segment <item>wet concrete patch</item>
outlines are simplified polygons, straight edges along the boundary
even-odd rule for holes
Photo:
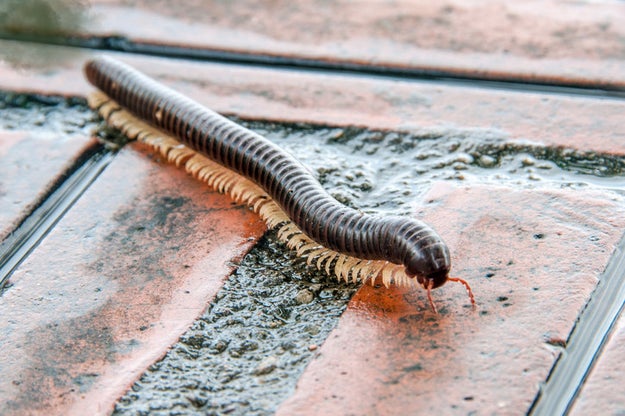
[[[86,100],[82,98],[26,94],[18,94],[0,91],[0,128],[11,130],[23,129],[34,130],[44,130],[66,135],[77,134],[87,135],[95,125],[97,118],[87,105]]]
[[[262,240],[249,252],[218,294],[207,311],[160,362],[154,364],[120,401],[114,410],[117,415],[188,413],[219,414],[272,414],[278,405],[293,392],[294,384],[317,349],[334,327],[356,287],[335,282],[320,273],[314,272],[276,241],[272,234]]]
[[[485,129],[424,129],[415,132],[373,131],[362,128],[336,128],[307,125],[289,125],[282,127],[264,123],[247,123],[248,127],[268,137],[303,161],[315,174],[335,198],[348,205],[369,212],[386,212],[391,214],[410,215],[414,213],[414,204],[419,202],[435,181],[441,181],[460,186],[480,184],[526,189],[588,189],[594,187],[604,188],[619,192],[625,188],[625,156],[560,147],[549,147],[529,142],[511,141],[499,132]]]

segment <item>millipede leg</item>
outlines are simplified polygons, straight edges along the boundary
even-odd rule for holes
[[[434,284],[434,280],[430,279],[429,278],[428,283],[428,284],[426,288],[427,292],[427,297],[429,302],[432,309],[435,314],[438,314],[437,309],[433,301],[432,295],[431,292],[433,288]]]
[[[448,280],[451,281],[460,283],[465,286],[473,308],[476,308],[476,304],[474,296],[471,288],[467,281],[464,280],[464,279],[452,277],[449,277]]]

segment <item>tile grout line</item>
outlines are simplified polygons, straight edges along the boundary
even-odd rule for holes
[[[467,75],[457,71],[443,69],[411,68],[389,65],[376,65],[343,60],[331,61],[302,57],[293,57],[263,53],[252,53],[211,48],[188,47],[171,45],[163,45],[146,42],[136,42],[122,36],[108,36],[44,37],[35,35],[19,36],[0,32],[0,40],[89,49],[105,52],[117,52],[173,59],[180,59],[272,69],[277,69],[334,75],[373,77],[398,81],[414,81],[463,87],[468,87],[519,92],[591,97],[598,99],[612,99],[621,100],[625,99],[625,90],[621,87],[608,83],[603,85],[597,82],[559,82],[547,79],[524,80],[520,77],[511,75],[496,77],[491,76]]]
[[[617,246],[596,288],[586,306],[582,311],[569,337],[566,348],[561,355],[554,366],[546,382],[541,386],[537,396],[528,413],[533,416],[552,415],[563,415],[568,413],[582,388],[595,363],[600,356],[616,322],[623,310],[625,303],[625,283],[623,279],[625,272],[625,234]]]
[[[0,297],[6,289],[10,276],[46,236],[76,202],[114,158],[114,153],[105,149],[100,149],[83,162],[71,173],[69,177],[65,180],[23,221],[21,225],[4,240],[0,244]]]
[[[94,36],[79,42],[76,46],[108,51],[132,53],[150,56],[241,65],[275,69],[279,68],[296,71],[314,72],[337,75],[378,77],[402,81],[413,81],[450,84],[455,86],[476,87],[500,90],[511,90],[519,92],[537,92],[568,95],[579,95],[600,98],[623,99],[625,95],[623,89],[609,85],[588,84],[569,82],[558,83],[544,79],[539,79],[532,81],[526,81],[514,76],[502,77],[467,75],[451,70],[420,68],[408,68],[386,64],[379,65],[354,62],[346,60],[328,61],[313,58],[285,56],[214,49],[208,48],[204,49],[189,47],[155,44],[147,42],[135,42],[124,37],[111,37],[107,38]]]

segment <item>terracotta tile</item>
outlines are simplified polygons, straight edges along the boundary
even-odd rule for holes
[[[622,115],[625,109],[625,102],[621,100],[452,86],[436,83],[398,81],[394,80],[264,69],[127,55],[111,54],[217,111],[245,118],[292,122],[306,122],[339,125],[362,125],[370,128],[395,129],[418,131],[424,128],[457,128],[459,132],[480,128],[484,135],[494,135],[545,144],[620,154],[625,153],[625,132],[622,127]],[[91,90],[83,79],[80,68],[83,61],[74,61],[70,69],[46,70],[14,70],[8,66],[0,67],[0,89],[57,94],[84,95]],[[597,132],[601,132],[601,140],[597,139]],[[84,60],[93,55],[85,54]]]
[[[622,360],[625,355],[625,318],[622,314],[614,328],[613,334],[607,343],[602,354],[596,362],[583,387],[577,400],[573,405],[570,415],[602,414],[607,415],[620,415],[625,413],[625,365]]]
[[[0,356],[0,400],[1,414],[108,414],[117,399],[145,369],[163,355],[208,304],[232,268],[230,261],[244,254],[264,229],[262,222],[244,207],[233,204],[227,197],[208,191],[207,187],[176,168],[151,159],[140,145],[135,145],[123,150],[77,204],[11,277],[12,285],[1,297],[0,312],[4,318],[0,326],[3,350]]]
[[[148,1],[97,0],[92,2],[91,19],[82,31],[88,35],[121,36],[137,42],[295,58],[315,59],[324,62],[340,62],[451,73],[462,76],[502,79],[515,78],[528,81],[576,83],[583,85],[600,84],[622,89],[625,85],[625,67],[623,38],[625,34],[625,6],[619,1],[587,2],[573,2],[562,0],[503,1],[487,0],[429,2],[425,0],[378,1],[362,3],[344,0],[331,2],[315,0],[261,2],[253,0],[231,2],[187,0],[181,3],[170,0]]]
[[[0,130],[0,241],[4,240],[11,231],[40,203],[42,199],[51,188],[88,148],[94,145],[95,141],[87,139],[83,136],[70,136],[41,131]]]
[[[435,291],[434,296],[441,312],[438,317],[429,312],[423,291],[416,293],[363,287],[352,300],[338,325],[300,379],[295,394],[280,407],[278,414],[460,414],[524,414],[532,403],[540,383],[545,380],[559,352],[557,341],[566,339],[625,227],[624,205],[621,197],[598,191],[577,191],[517,190],[480,186],[457,188],[439,184],[424,198],[431,203],[420,213],[447,239],[455,266],[451,273],[470,280],[477,298],[478,311],[472,312],[461,285],[449,284]]]

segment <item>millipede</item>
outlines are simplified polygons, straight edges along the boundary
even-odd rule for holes
[[[431,291],[449,281],[461,283],[466,288],[471,304],[475,308],[475,299],[469,284],[463,279],[449,276],[451,265],[449,249],[438,234],[424,222],[408,217],[367,214],[345,206],[333,198],[303,164],[272,142],[148,77],[130,66],[108,57],[99,57],[86,62],[85,77],[100,90],[89,95],[88,102],[109,124],[123,133],[130,139],[145,142],[170,162],[184,169],[219,192],[227,194],[235,201],[246,204],[264,220],[269,228],[277,230],[277,236],[309,264],[341,280],[374,284],[379,278],[387,288],[393,283],[402,286],[422,286],[426,291],[429,304],[436,313]]]

